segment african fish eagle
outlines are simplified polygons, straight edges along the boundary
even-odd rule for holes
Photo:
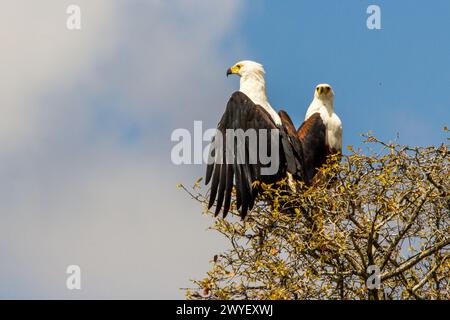
[[[332,88],[329,84],[320,84],[315,87],[314,97],[306,113],[304,121],[296,132],[291,120],[287,113],[281,110],[280,115],[286,125],[290,134],[296,134],[302,145],[303,155],[304,160],[303,164],[306,176],[304,181],[308,184],[312,182],[318,168],[325,164],[328,156],[335,154],[340,154],[342,151],[342,123],[339,117],[334,111],[334,92]]]
[[[296,179],[303,179],[304,175],[302,164],[303,160],[303,153],[301,144],[295,134],[289,134],[280,116],[271,106],[266,95],[266,91],[263,66],[258,63],[246,60],[237,63],[227,70],[227,75],[235,74],[240,77],[240,89],[232,94],[229,100],[225,111],[217,127],[217,133],[211,144],[210,157],[211,161],[208,162],[205,182],[206,186],[211,180],[211,189],[208,208],[212,207],[216,201],[215,215],[218,215],[223,206],[223,216],[225,217],[229,211],[233,184],[236,188],[236,204],[243,219],[252,208],[259,193],[259,188],[254,186],[254,182],[273,183],[285,178],[288,173]],[[228,129],[236,130],[241,129],[245,131],[249,129],[279,130],[277,145],[279,163],[277,172],[273,174],[263,175],[261,170],[266,166],[258,158],[256,163],[240,163],[236,160],[239,154],[247,156],[252,153],[256,153],[261,139],[258,135],[258,144],[251,146],[247,143],[233,145],[234,150],[230,150],[227,139],[217,139],[217,134],[225,136]],[[267,135],[267,145],[271,145],[271,138]],[[228,153],[233,153],[233,159],[229,159]]]

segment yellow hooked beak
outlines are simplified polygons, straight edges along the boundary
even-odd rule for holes
[[[233,66],[228,69],[227,70],[227,74],[226,72],[227,77],[231,74],[238,74],[241,68],[242,67],[238,64]]]

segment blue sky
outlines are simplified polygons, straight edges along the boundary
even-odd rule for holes
[[[202,208],[174,186],[178,183],[190,184],[206,170],[202,165],[175,166],[170,160],[172,130],[179,128],[192,129],[194,120],[204,120],[203,129],[214,127],[222,114],[229,94],[238,88],[238,77],[225,78],[225,70],[239,60],[252,59],[264,64],[267,74],[267,90],[272,106],[286,109],[299,126],[317,83],[332,83],[336,94],[335,107],[344,124],[344,145],[361,145],[359,134],[371,130],[386,141],[400,135],[400,142],[415,145],[437,144],[444,141],[443,126],[449,125],[450,43],[450,2],[445,0],[425,1],[339,1],[141,0],[46,0],[35,2],[24,0],[3,1],[0,13],[0,31],[2,58],[0,77],[2,115],[0,121],[0,298],[183,298],[180,288],[190,286],[189,279],[202,277],[209,268],[209,260],[227,244],[221,237],[206,230],[212,221],[201,214]],[[82,271],[82,291],[68,291],[65,286],[66,266],[78,264]],[[69,32],[66,28],[66,6],[76,3],[81,7],[83,29]],[[382,30],[368,30],[366,9],[370,3],[380,5]]]
[[[360,144],[358,134],[372,130],[383,139],[394,139],[399,132],[401,143],[426,145],[443,142],[442,128],[450,118],[450,97],[448,93],[450,86],[450,2],[446,1],[324,1],[262,1],[257,3],[255,8],[247,7],[240,22],[240,34],[246,47],[246,56],[264,63],[267,72],[268,94],[274,106],[283,106],[297,121],[301,120],[311,99],[314,86],[323,82],[332,84],[336,92],[335,109],[344,122],[344,144]],[[371,4],[380,5],[382,30],[369,30],[366,26],[366,9]]]

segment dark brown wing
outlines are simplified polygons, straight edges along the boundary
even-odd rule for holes
[[[326,145],[326,127],[319,113],[315,113],[306,120],[297,131],[297,135],[302,144],[304,159],[304,166],[306,175],[305,180],[305,184],[311,184],[313,178],[317,171],[326,161],[329,151]]]
[[[279,113],[279,115],[283,124],[286,129],[287,133],[291,136],[296,136],[296,130],[294,125],[290,117],[285,110],[280,110]]]
[[[226,216],[230,208],[232,188],[236,186],[236,204],[241,213],[243,219],[252,208],[258,195],[258,189],[252,186],[254,181],[275,182],[285,175],[288,164],[293,168],[297,166],[291,145],[288,140],[288,134],[284,128],[278,128],[268,113],[261,107],[253,103],[250,98],[243,93],[238,91],[232,94],[229,100],[225,111],[217,127],[217,133],[211,145],[210,155],[207,167],[205,183],[208,184],[211,180],[211,189],[209,201],[209,209],[216,203],[215,215],[218,215],[223,206],[223,216]],[[259,154],[260,138],[259,129],[278,130],[279,141],[275,141],[280,147],[276,148],[279,162],[276,174],[264,175],[261,169],[269,167],[272,163],[264,164],[260,161]],[[230,141],[227,136],[227,128],[235,131],[240,129],[244,132],[250,132],[252,128],[256,130],[257,143],[248,143],[247,137],[234,137]],[[270,151],[272,142],[270,132],[267,132],[267,141],[260,141],[265,144]],[[248,160],[253,157],[253,162]]]
[[[298,138],[296,130],[294,125],[289,115],[284,110],[280,110],[279,115],[281,119],[284,130],[287,135],[287,141],[289,141],[289,146],[285,146],[285,150],[290,150],[290,152],[286,152],[286,155],[293,154],[293,159],[287,161],[288,166],[287,171],[292,174],[296,179],[303,180],[305,179],[304,155],[302,143]]]

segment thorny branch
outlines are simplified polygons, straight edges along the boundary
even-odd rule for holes
[[[279,191],[286,188],[285,181],[272,185],[262,185],[265,197],[275,201],[270,206],[263,197],[244,222],[239,219],[234,202],[232,206],[233,217],[215,219],[211,229],[217,231],[228,239],[230,245],[228,249],[220,251],[211,261],[212,267],[203,280],[193,280],[196,287],[185,290],[188,299],[438,299],[450,299],[450,220],[450,171],[450,156],[447,145],[424,147],[412,147],[383,142],[369,134],[364,136],[368,151],[348,147],[350,154],[343,156],[341,163],[331,158],[328,165],[320,170],[320,178],[313,186],[308,188],[300,184],[298,192],[289,194]],[[373,290],[367,286],[368,269],[370,265],[379,266],[381,283],[380,287]],[[199,179],[192,189],[181,186],[195,200],[206,206],[207,193],[201,191]],[[286,207],[295,208],[295,213],[283,211]],[[213,215],[205,209],[205,215]]]

